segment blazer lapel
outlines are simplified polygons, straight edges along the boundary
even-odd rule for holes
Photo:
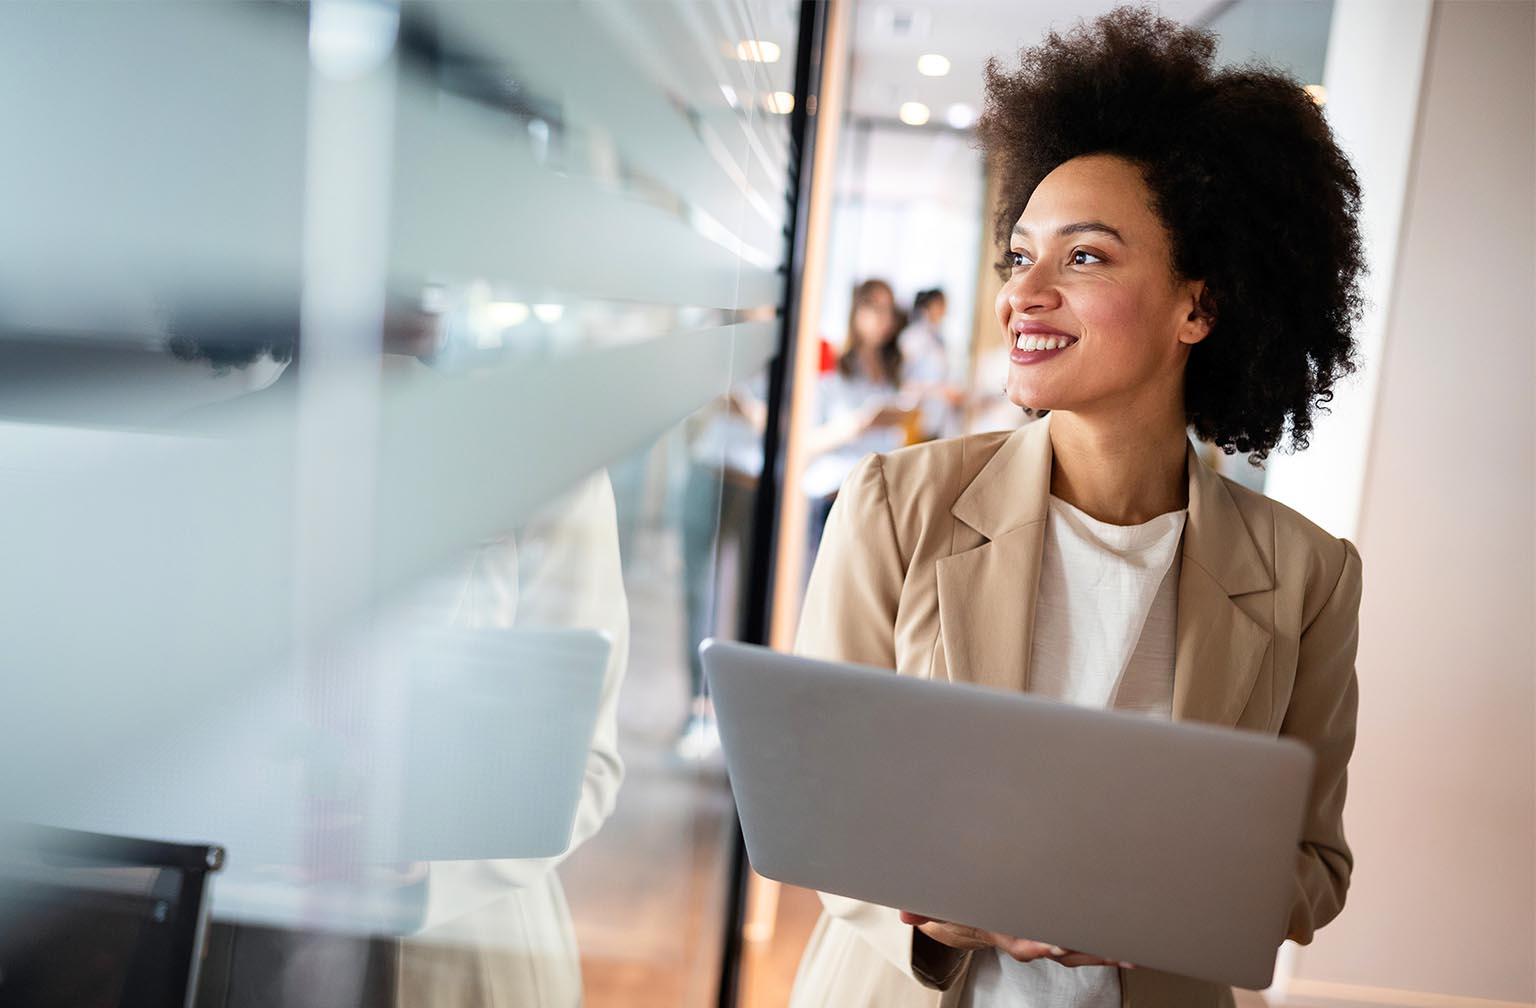
[[[989,540],[972,549],[938,560],[936,566],[941,635],[949,679],[1009,690],[1027,690],[1047,514],[1052,456],[1047,421],[1036,421],[1012,434],[956,501],[951,514]],[[1235,725],[1249,699],[1272,640],[1272,633],[1248,614],[1235,598],[1273,589],[1273,578],[1222,478],[1205,466],[1191,445],[1187,457],[1189,513],[1185,528],[1180,575],[1172,713],[1174,719]]]
[[[1046,522],[1051,466],[1051,452],[1047,421],[1038,421],[1020,428],[1007,440],[956,501],[951,514],[990,540],[975,548],[937,561],[936,567],[942,642],[950,680],[1018,691],[1028,689],[1031,645]]]
[[[1172,715],[1175,720],[1191,720],[1234,726],[1246,706],[1271,643],[1272,633],[1248,614],[1235,598],[1273,589],[1273,577],[1224,481],[1204,465],[1191,445],[1188,455],[1189,503],[1180,570]]]

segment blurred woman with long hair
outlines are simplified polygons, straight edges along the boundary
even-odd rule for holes
[[[835,368],[820,379],[815,396],[815,423],[807,441],[809,462],[802,476],[803,489],[810,499],[809,542],[814,553],[831,506],[844,479],[864,456],[901,447],[906,441],[905,424],[910,414],[900,406],[903,361],[898,339],[903,323],[891,286],[882,279],[867,279],[854,288],[845,343]]]

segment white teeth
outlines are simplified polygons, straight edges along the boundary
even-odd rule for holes
[[[1017,349],[1029,352],[1044,350],[1051,350],[1065,348],[1073,344],[1074,340],[1066,336],[1038,336],[1030,334],[1021,334],[1017,337],[1015,345]]]

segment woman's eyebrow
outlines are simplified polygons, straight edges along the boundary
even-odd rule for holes
[[[1099,221],[1085,220],[1065,225],[1057,230],[1057,235],[1063,237],[1070,235],[1091,232],[1104,234],[1124,244],[1124,239],[1118,230],[1107,224]],[[1027,227],[1015,226],[1012,233],[1013,238],[1027,237],[1031,234]]]

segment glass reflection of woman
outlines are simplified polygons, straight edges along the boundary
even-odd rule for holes
[[[830,516],[806,596],[797,649],[807,655],[896,669],[898,673],[1030,691],[1058,700],[1293,737],[1317,756],[1285,936],[1303,944],[1341,911],[1354,862],[1341,825],[1358,698],[1354,668],[1362,571],[1358,552],[1293,511],[1206,468],[1185,433],[1258,461],[1283,441],[1304,449],[1317,411],[1353,363],[1361,256],[1358,182],[1317,107],[1298,82],[1266,66],[1214,68],[1215,37],[1137,9],[1122,8],[1023,53],[1016,71],[990,64],[979,135],[1000,176],[1003,286],[995,304],[996,326],[1011,346],[1007,389],[1013,404],[1049,410],[1049,417],[1018,429],[939,441],[864,460],[848,477]],[[1066,1006],[1073,1008],[1229,1008],[1230,989],[1053,945],[1051,934],[1014,936],[827,895],[825,912],[808,944],[790,1004],[795,1007]],[[981,767],[975,773],[1003,801],[1015,767]],[[933,871],[986,871],[935,862]]]
[[[816,420],[807,440],[808,464],[802,476],[802,487],[810,499],[809,542],[814,552],[827,515],[845,477],[868,453],[894,450],[905,442],[904,426],[911,414],[899,404],[904,359],[898,341],[901,320],[890,284],[880,279],[867,279],[854,288],[846,340],[835,369],[822,377],[815,391]]]
[[[599,470],[542,507],[514,530],[478,545],[378,616],[370,651],[383,665],[432,660],[432,653],[412,651],[413,634],[418,630],[600,629],[613,639],[569,844],[555,857],[423,862],[404,866],[362,866],[356,892],[331,880],[304,882],[299,866],[242,865],[266,889],[273,905],[294,904],[324,911],[329,899],[377,913],[391,906],[396,893],[425,887],[425,926],[404,937],[356,935],[351,928],[213,921],[195,1008],[483,1008],[494,1005],[580,1005],[583,995],[575,928],[557,870],[564,859],[599,830],[615,807],[624,767],[618,751],[618,698],[627,660],[629,617],[621,572],[614,495],[606,473]],[[221,370],[245,367],[265,358],[288,365],[270,387],[183,416],[183,429],[223,433],[243,419],[286,425],[293,422],[302,360],[296,305],[261,311],[177,312],[170,349],[181,359],[206,362]],[[394,302],[384,316],[379,364],[394,383],[447,381],[420,362],[439,347],[438,317],[421,306]],[[325,710],[318,715],[327,731],[354,712]],[[497,793],[486,789],[465,791],[465,801],[499,801]],[[372,668],[375,681],[388,681],[388,668]],[[466,781],[443,780],[442,788],[467,788]]]

